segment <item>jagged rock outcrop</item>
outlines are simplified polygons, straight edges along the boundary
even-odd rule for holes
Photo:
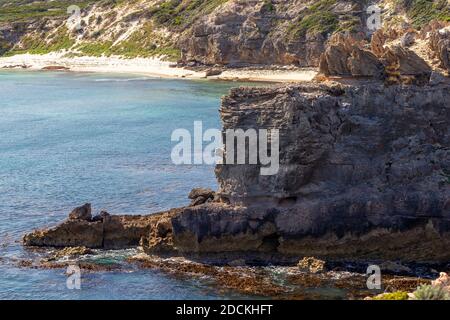
[[[395,45],[387,47],[382,57],[386,66],[396,66],[396,70],[402,75],[410,75],[419,77],[422,76],[429,77],[432,71],[430,65],[414,52],[400,45]]]
[[[364,44],[361,40],[350,35],[336,34],[331,38],[327,44],[325,51],[321,56],[320,60],[319,71],[326,76],[337,76],[370,77],[378,79],[382,78],[384,74],[384,67],[382,63],[371,51],[364,49]]]
[[[429,38],[429,47],[432,52],[432,58],[435,58],[439,60],[440,66],[450,72],[450,25],[444,26],[444,23],[435,23],[430,27]]]
[[[60,247],[81,247],[111,249],[130,248],[128,247],[138,246],[142,237],[147,237],[154,228],[156,228],[158,221],[165,215],[163,213],[145,216],[110,215],[104,213],[91,219],[84,219],[88,217],[84,215],[91,205],[75,209],[67,220],[53,228],[42,230],[37,230],[24,236],[23,241],[24,245],[29,246]],[[73,216],[73,212],[78,212],[83,210],[83,215],[80,219]]]

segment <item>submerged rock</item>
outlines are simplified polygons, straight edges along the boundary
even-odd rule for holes
[[[67,247],[63,249],[59,250],[58,250],[49,257],[48,260],[49,261],[57,260],[61,258],[66,257],[72,258],[84,255],[92,254],[93,252],[92,250],[83,246],[84,247]]]

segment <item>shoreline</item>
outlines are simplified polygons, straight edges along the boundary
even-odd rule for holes
[[[76,57],[64,57],[64,53],[59,53],[55,52],[43,55],[33,54],[22,54],[9,57],[0,57],[0,69],[7,70],[21,69],[35,71],[65,71],[102,73],[133,74],[152,77],[175,79],[190,79],[197,80],[201,79],[231,81],[274,82],[282,83],[311,81],[316,75],[317,71],[310,69],[281,70],[261,69],[224,69],[221,74],[212,76],[207,76],[206,71],[198,71],[177,67],[173,67],[173,63],[156,58],[135,58],[129,59],[118,57],[92,57],[88,56]]]

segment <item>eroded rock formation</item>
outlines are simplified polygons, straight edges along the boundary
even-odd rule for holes
[[[373,82],[354,86],[335,83],[285,86],[276,88],[236,88],[224,99],[220,110],[224,129],[276,128],[280,130],[280,169],[276,175],[260,176],[260,165],[219,165],[216,170],[220,188],[210,202],[148,216],[108,216],[88,221],[82,219],[68,220],[56,228],[35,232],[23,238],[26,245],[51,246],[79,246],[107,248],[134,246],[139,242],[147,253],[230,255],[248,258],[259,255],[267,259],[308,256],[353,259],[377,259],[415,261],[448,261],[450,257],[450,131],[449,82],[434,86],[388,86]],[[197,198],[211,191],[198,189],[190,195]]]
[[[450,201],[449,173],[450,169],[449,95],[448,84],[434,87],[398,86],[385,87],[382,83],[357,86],[294,86],[275,89],[235,89],[224,99],[221,111],[224,128],[278,128],[280,132],[280,172],[273,176],[261,176],[259,165],[224,165],[218,167],[217,172],[220,188],[218,194],[231,204],[210,204],[187,209],[172,219],[175,246],[180,250],[204,252],[244,250],[318,256],[386,258],[412,260],[445,260],[450,258],[447,248],[450,243],[449,225]]]
[[[381,61],[371,51],[364,48],[364,44],[361,39],[357,39],[350,35],[336,34],[329,41],[323,54],[321,55],[319,68],[321,73],[327,76],[335,76],[372,77],[380,80],[384,75],[384,67]]]
[[[147,237],[151,231],[158,228],[157,222],[164,217],[167,213],[156,214],[144,216],[110,215],[104,213],[91,219],[87,219],[85,215],[75,217],[74,212],[85,211],[88,207],[90,212],[90,207],[85,206],[74,210],[66,221],[53,228],[42,230],[37,230],[24,236],[23,243],[28,246],[69,247],[81,247],[111,249],[118,249],[138,246],[142,237]]]

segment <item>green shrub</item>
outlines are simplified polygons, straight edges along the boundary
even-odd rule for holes
[[[325,34],[335,32],[339,26],[339,19],[338,15],[332,12],[332,7],[336,4],[336,0],[320,0],[320,1],[313,3],[308,9],[301,13],[298,19],[289,26],[288,31],[288,37],[298,37],[305,36],[308,32]]]
[[[215,8],[230,0],[169,0],[152,8],[150,12],[154,18],[156,23],[162,25],[179,28],[185,28],[192,24],[197,19],[212,12]]]
[[[413,295],[414,296],[409,299],[414,300],[450,300],[450,296],[448,292],[443,288],[441,286],[423,285],[418,287],[416,291],[414,291]]]
[[[450,21],[450,7],[448,4],[448,0],[397,0],[397,5],[406,10],[407,15],[412,21],[413,27],[419,28],[433,20]]]
[[[75,44],[75,40],[70,37],[69,32],[66,26],[61,26],[54,34],[46,38],[41,35],[28,35],[21,39],[21,43],[22,45],[20,49],[14,48],[7,55],[24,53],[39,54],[45,54],[50,52],[57,51],[64,49],[69,49]]]
[[[62,0],[46,1],[42,0],[38,1],[24,0],[9,0],[7,1],[0,1],[0,22],[7,21],[24,21],[35,18],[44,17],[54,17],[67,15],[66,11],[68,6],[73,4],[78,6],[82,9],[99,0],[71,0],[70,2]]]
[[[264,0],[263,9],[270,12],[274,11],[274,6],[272,2],[272,0]]]
[[[403,291],[395,291],[397,292],[389,293],[384,293],[373,297],[373,300],[408,300],[408,293]]]

